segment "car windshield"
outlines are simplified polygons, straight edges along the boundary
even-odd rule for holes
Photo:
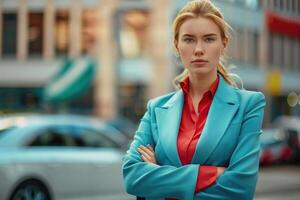
[[[11,127],[0,128],[0,137],[2,137],[5,133],[10,131],[16,128],[16,126],[9,126]]]

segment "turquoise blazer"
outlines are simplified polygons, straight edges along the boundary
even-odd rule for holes
[[[180,124],[184,98],[182,90],[150,100],[147,106],[147,110],[141,121],[132,143],[129,149],[124,157],[122,166],[125,188],[128,193],[137,196],[146,197],[147,200],[162,200],[167,197],[171,197],[179,199],[188,200],[252,200],[254,195],[258,176],[260,147],[259,138],[261,131],[265,102],[264,95],[260,92],[247,91],[234,88],[225,82],[225,80],[219,75],[220,81],[209,111],[207,119],[198,143],[191,163],[187,165],[182,165],[177,150],[177,136]],[[203,165],[223,166],[227,168],[223,174],[219,176],[214,184],[199,193],[195,193],[195,189],[198,172],[198,167]],[[136,149],[141,145],[146,145],[151,144],[154,148],[158,164],[159,165],[143,162],[140,155]]]

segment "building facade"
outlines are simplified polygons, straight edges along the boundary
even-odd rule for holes
[[[145,110],[145,105],[148,99],[172,90],[172,80],[182,69],[179,59],[174,56],[171,38],[171,23],[178,9],[188,0],[1,0],[0,7],[0,108],[3,112],[26,111],[49,111],[54,108],[65,111],[76,111],[95,114],[104,118],[113,118],[117,116],[128,117],[137,122]],[[240,76],[246,89],[263,91],[267,97],[266,124],[280,115],[300,115],[300,104],[289,106],[287,100],[288,95],[293,92],[300,96],[300,6],[298,0],[213,0],[222,11],[226,19],[233,28],[231,40],[228,50],[227,66]],[[64,102],[45,102],[44,91],[63,67],[66,59],[72,59],[75,63],[83,57],[92,58],[96,63],[96,68],[92,83],[80,97],[76,96],[71,100]],[[63,81],[72,76],[64,76]]]
[[[280,115],[300,115],[300,104],[299,100],[300,96],[300,18],[300,5],[298,0],[226,0],[228,1],[215,0],[221,9],[233,29],[233,40],[229,49],[229,66],[237,67],[232,71],[240,75],[244,83],[245,88],[248,89],[263,91],[266,97],[267,103],[265,114],[265,121],[267,124]]]

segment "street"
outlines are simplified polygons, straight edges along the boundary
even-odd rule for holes
[[[256,200],[300,200],[300,166],[273,166],[269,167],[261,168],[260,173],[259,179],[256,192],[255,199]]]

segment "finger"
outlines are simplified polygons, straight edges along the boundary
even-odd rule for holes
[[[140,152],[144,154],[145,156],[149,157],[153,156],[151,154],[151,152],[149,152],[149,150],[145,147],[138,147],[140,148]]]
[[[142,160],[146,162],[148,162],[147,158],[143,155],[141,155]]]
[[[143,149],[148,155],[153,156],[154,156],[154,152],[149,149],[149,148],[142,146],[141,145],[141,149]]]
[[[144,161],[149,163],[153,163],[153,162],[143,155],[141,155],[141,157],[143,160]]]
[[[149,149],[154,153],[155,152],[151,145],[149,143],[147,146],[148,150]]]
[[[152,157],[147,154],[142,150],[140,150],[142,160],[145,162],[152,163],[152,164],[156,164],[157,162],[156,163],[156,158],[154,157]]]
[[[151,145],[148,144],[147,147],[151,152],[152,159],[153,159],[155,163],[156,161],[156,157],[155,152]]]
[[[151,159],[151,154],[150,156],[146,150],[145,152],[145,148],[143,148],[139,147],[138,149],[139,153],[146,157],[147,159]]]

